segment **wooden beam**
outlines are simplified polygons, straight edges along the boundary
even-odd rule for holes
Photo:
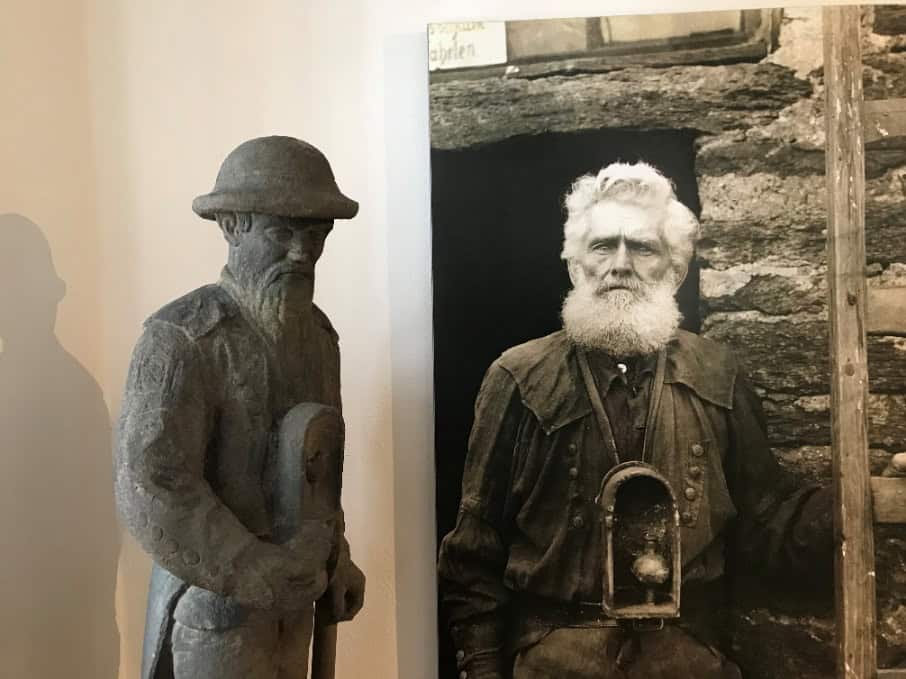
[[[866,100],[863,105],[863,116],[864,138],[865,143],[888,138],[906,136],[906,99]]]
[[[865,321],[866,311],[864,206],[864,145],[862,125],[863,99],[859,7],[824,7],[824,58],[826,105],[828,208],[828,269],[830,333],[833,473],[835,491],[837,676],[842,679],[871,679],[877,675],[874,548],[866,413],[868,385]]]
[[[906,478],[890,477],[874,477],[870,480],[873,499],[873,513],[875,522],[885,524],[901,524],[906,523]]]

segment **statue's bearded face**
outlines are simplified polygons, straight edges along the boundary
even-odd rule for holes
[[[563,306],[563,317],[565,330],[577,343],[619,356],[627,356],[651,353],[665,345],[672,337],[678,325],[679,313],[673,295],[679,281],[661,230],[663,212],[629,203],[604,201],[591,208],[588,215],[588,227],[578,254],[568,261],[569,271],[574,287]]]
[[[309,309],[313,300],[315,265],[323,251],[325,240],[333,225],[333,220],[306,219],[257,214],[239,215],[235,218],[246,223],[237,225],[233,234],[226,234],[231,244],[230,268],[244,287],[260,300],[265,298],[278,299],[289,308],[300,311]]]

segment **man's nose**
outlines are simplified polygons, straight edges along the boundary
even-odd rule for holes
[[[629,274],[632,270],[632,263],[630,255],[625,243],[621,241],[618,246],[611,260],[611,273],[616,274]]]

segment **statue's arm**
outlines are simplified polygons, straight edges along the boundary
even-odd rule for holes
[[[440,548],[439,571],[443,600],[448,613],[459,666],[470,677],[493,679],[509,674],[504,648],[505,611],[509,603],[509,592],[504,585],[504,572],[509,555],[504,536],[504,508],[509,490],[510,470],[518,425],[522,410],[518,391],[509,373],[494,363],[487,373],[478,396],[463,477],[462,498],[455,527],[444,539]]]
[[[832,576],[833,556],[833,488],[803,482],[781,467],[772,453],[767,439],[765,419],[760,399],[742,375],[737,380],[731,422],[730,474],[728,479],[739,514],[736,540],[742,563],[757,564],[761,573],[770,576],[793,573],[808,575],[812,582],[829,583]]]
[[[117,431],[115,454],[115,477],[117,505],[125,526],[156,562],[187,583],[235,598],[240,604],[269,609],[275,602],[275,577],[288,559],[281,548],[259,541],[220,500],[204,478],[204,466],[216,416],[214,394],[202,355],[193,341],[178,327],[154,320],[148,324],[134,351]]]

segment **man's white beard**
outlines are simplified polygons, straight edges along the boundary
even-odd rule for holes
[[[604,351],[612,356],[621,357],[650,354],[661,349],[673,338],[682,318],[674,297],[675,277],[669,274],[660,282],[653,284],[635,284],[632,290],[616,289],[598,293],[595,286],[580,272],[581,279],[565,299],[561,313],[565,331],[572,341],[585,348]]]

